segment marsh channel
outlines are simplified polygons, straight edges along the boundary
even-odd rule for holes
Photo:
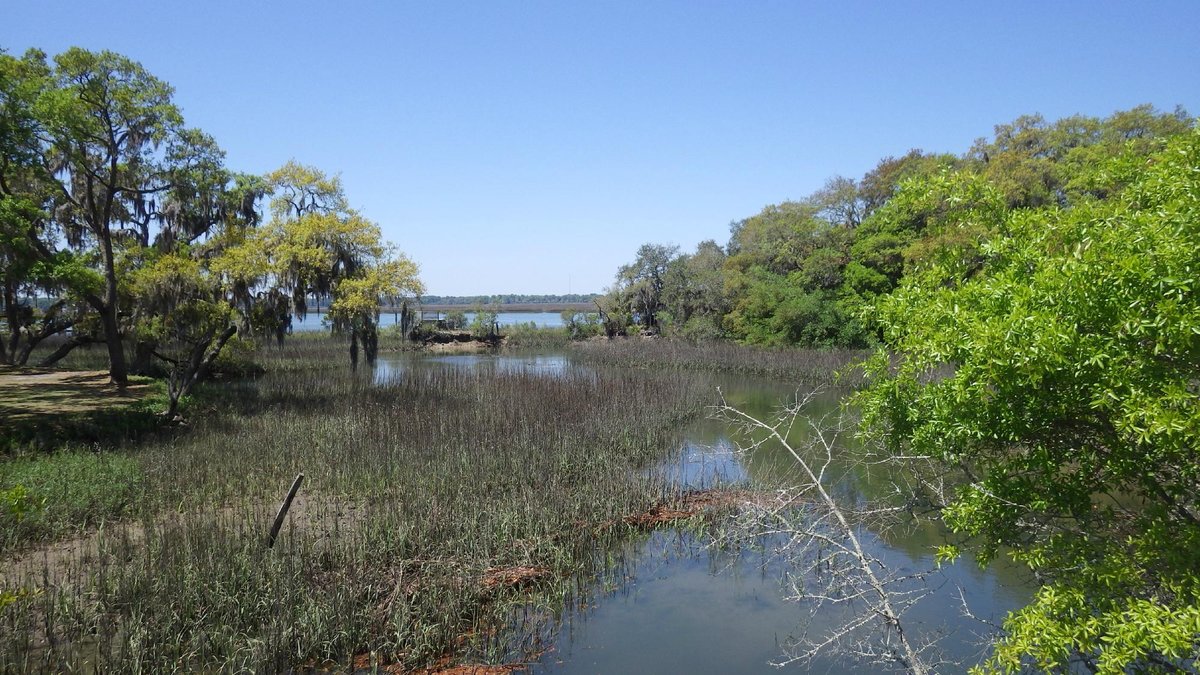
[[[810,620],[806,604],[788,598],[788,577],[796,571],[777,552],[781,538],[760,537],[758,546],[729,550],[693,528],[664,529],[644,533],[609,553],[611,572],[592,586],[556,623],[526,671],[540,673],[776,673],[799,631],[815,633],[846,618],[824,607]],[[1008,612],[1027,602],[1033,583],[1019,566],[1002,559],[982,569],[968,556],[938,567],[934,548],[946,541],[944,533],[930,522],[876,531],[864,526],[858,532],[865,545],[893,572],[923,574],[920,590],[929,592],[905,614],[905,630],[919,642],[935,641],[936,653],[950,671],[961,671],[985,658],[987,636]],[[704,416],[682,428],[679,445],[660,468],[664,478],[690,490],[732,485],[767,492],[788,485],[797,467],[782,448],[763,445],[743,453],[728,422]],[[522,372],[554,377],[595,367],[558,352],[520,355],[490,354],[426,356],[396,355],[379,360],[374,376],[381,383],[413,368],[452,368],[499,374]],[[720,398],[753,415],[766,418],[805,390],[805,385],[736,375],[707,373],[716,403]],[[863,503],[877,498],[893,484],[866,471],[848,468],[858,449],[848,432],[840,436],[836,449],[846,457],[833,490],[845,501]],[[784,672],[864,673],[864,665],[832,651],[814,661],[785,668]],[[841,408],[839,393],[821,393],[804,407],[808,417],[833,419]]]

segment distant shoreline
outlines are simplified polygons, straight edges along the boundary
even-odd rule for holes
[[[570,309],[577,311],[595,311],[595,305],[590,302],[577,302],[575,303],[514,303],[494,305],[481,305],[485,311],[495,309],[502,312],[560,312]],[[472,304],[447,304],[441,303],[435,304],[431,303],[420,305],[424,311],[473,311],[480,306]]]
[[[483,305],[482,309],[486,311],[494,309],[501,312],[522,312],[527,313],[550,312],[559,313],[566,310],[573,310],[579,312],[596,312],[596,305],[590,302],[578,302],[576,303],[512,303],[496,305]],[[480,306],[473,304],[447,304],[441,303],[435,304],[429,303],[418,305],[420,309],[426,312],[443,312],[456,311],[473,312]],[[391,313],[398,312],[400,308],[388,306],[379,308],[382,313]],[[328,310],[328,305],[318,308],[310,306],[308,311],[314,313],[320,313]]]

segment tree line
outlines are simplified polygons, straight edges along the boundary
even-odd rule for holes
[[[968,552],[982,565],[1004,555],[1027,568],[1037,582],[1030,603],[1006,616],[991,655],[977,672],[1196,672],[1200,657],[1200,200],[1200,131],[1182,109],[1167,114],[1142,106],[1101,119],[1076,115],[1050,123],[1037,115],[1019,117],[959,156],[913,152],[884,160],[859,180],[836,177],[807,199],[775,205],[732,225],[729,243],[704,242],[687,255],[672,246],[645,244],[602,301],[609,333],[647,330],[771,345],[876,347],[853,403],[862,414],[864,438],[883,453],[876,461],[901,464],[912,483],[896,496],[899,512],[937,516],[951,533],[938,559],[950,561]],[[895,660],[917,673],[924,668],[902,653]]]
[[[591,303],[600,295],[595,293],[582,294],[572,293],[570,294],[502,294],[462,296],[423,295],[422,300],[423,304],[434,305],[454,305],[473,306],[539,304],[549,304],[554,305]]]
[[[879,344],[882,334],[869,315],[874,302],[897,288],[903,278],[951,256],[967,271],[980,268],[983,258],[979,247],[1014,213],[1072,206],[1111,197],[1123,187],[1122,178],[1106,169],[1112,159],[1132,165],[1148,159],[1170,139],[1188,132],[1194,124],[1182,108],[1165,114],[1145,104],[1101,118],[1077,115],[1050,122],[1039,115],[1027,115],[996,127],[991,138],[981,138],[961,156],[913,150],[900,157],[886,157],[859,179],[835,176],[805,199],[770,205],[757,214],[731,223],[728,242],[704,241],[689,253],[673,245],[649,243],[639,248],[633,261],[619,269],[614,283],[600,301],[609,334],[651,330],[694,338],[727,338],[756,345],[863,348]]]
[[[332,297],[329,315],[335,330],[349,334],[352,361],[357,362],[360,345],[369,361],[375,359],[379,304],[421,292],[417,265],[382,239],[379,227],[350,206],[339,178],[291,161],[264,176],[241,173],[226,167],[223,152],[212,137],[185,124],[171,86],[121,54],[72,48],[50,59],[36,48],[19,57],[0,52],[0,254],[6,334],[0,342],[0,361],[25,365],[38,344],[54,336],[67,336],[39,365],[51,365],[81,344],[98,343],[107,346],[111,382],[124,386],[131,372],[166,371],[172,411],[231,341],[264,338],[283,339],[294,316],[304,316],[309,293]],[[56,299],[44,309],[29,301],[40,295]]]

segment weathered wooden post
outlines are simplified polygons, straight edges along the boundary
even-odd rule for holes
[[[267,548],[272,548],[296,494],[298,491],[304,478],[304,473],[299,473],[296,477],[274,520],[267,542]]]

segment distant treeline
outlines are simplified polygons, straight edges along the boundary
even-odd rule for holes
[[[601,295],[594,293],[587,294],[506,294],[463,296],[452,296],[424,295],[421,299],[422,304],[426,306],[452,305],[456,306],[527,305],[536,305],[540,304],[551,305],[590,304]]]
[[[731,223],[729,242],[704,241],[691,253],[672,245],[646,244],[638,250],[635,261],[621,267],[609,292],[599,300],[609,335],[649,330],[695,338],[729,338],[750,344],[862,348],[877,345],[883,333],[872,317],[875,302],[933,263],[954,262],[965,279],[978,271],[988,258],[987,243],[1017,217],[1052,217],[1055,212],[1113,199],[1172,137],[1188,133],[1194,122],[1181,108],[1167,114],[1145,105],[1102,118],[1078,115],[1051,122],[1034,114],[995,127],[992,138],[981,138],[962,155],[912,150],[901,157],[886,157],[859,179],[835,176],[807,198],[766,206],[760,213]]]

